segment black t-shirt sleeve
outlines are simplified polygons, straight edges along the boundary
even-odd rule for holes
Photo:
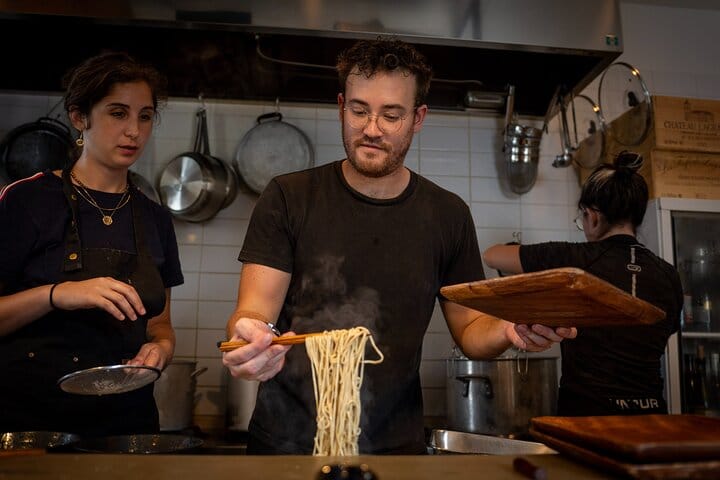
[[[294,248],[288,218],[288,208],[285,197],[277,181],[273,180],[268,185],[259,198],[253,210],[244,243],[238,258],[242,263],[255,263],[292,273]]]
[[[0,293],[4,290],[5,286],[13,283],[20,277],[23,266],[37,240],[38,232],[31,217],[26,211],[25,207],[27,203],[23,197],[24,191],[16,187],[7,191],[0,198]]]
[[[478,245],[477,236],[473,220],[467,205],[462,203],[462,211],[464,216],[458,236],[456,240],[456,247],[453,255],[450,259],[442,279],[442,285],[452,285],[460,283],[482,280],[485,279],[484,271],[481,257]]]
[[[184,277],[182,272],[176,236],[172,219],[169,213],[163,210],[155,216],[159,225],[161,225],[160,231],[162,236],[161,240],[164,257],[164,262],[159,267],[159,271],[165,287],[169,288],[180,285],[184,283]]]
[[[556,268],[560,268],[572,266],[576,266],[576,259],[571,257],[569,249],[564,249],[565,242],[547,242],[536,244],[520,245],[519,252],[520,261],[523,271],[527,273]]]

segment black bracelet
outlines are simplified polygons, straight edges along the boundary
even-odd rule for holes
[[[55,310],[59,308],[54,304],[53,299],[53,295],[54,289],[60,284],[58,283],[54,283],[51,288],[49,294],[49,303],[52,309]]]

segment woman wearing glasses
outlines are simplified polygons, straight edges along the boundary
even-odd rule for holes
[[[664,383],[661,374],[661,359],[669,336],[679,329],[682,292],[679,276],[674,267],[654,254],[637,241],[636,232],[644,217],[648,199],[648,190],[645,180],[637,171],[642,164],[642,156],[624,151],[617,156],[612,164],[604,164],[596,168],[583,185],[578,205],[579,214],[574,223],[584,232],[587,243],[551,242],[528,245],[494,245],[482,254],[487,266],[511,273],[533,272],[548,269],[566,267],[580,268],[664,310],[667,317],[654,325],[605,328],[579,328],[576,339],[561,343],[562,371],[557,414],[566,416],[668,413],[663,394]]]

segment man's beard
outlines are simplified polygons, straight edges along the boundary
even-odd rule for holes
[[[413,132],[410,128],[395,151],[390,143],[377,143],[364,136],[353,142],[347,133],[344,121],[342,124],[342,135],[344,148],[349,162],[357,172],[367,177],[378,178],[386,176],[392,173],[402,166],[406,155],[412,143]],[[377,155],[387,154],[386,159],[381,162],[374,161],[374,159],[359,159],[356,150],[363,143],[373,144],[382,149]]]

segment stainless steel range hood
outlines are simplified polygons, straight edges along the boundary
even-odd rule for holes
[[[335,73],[331,68],[339,51],[361,38],[373,38],[380,34],[393,34],[418,46],[430,59],[436,75],[428,102],[434,108],[457,110],[480,108],[504,112],[504,94],[510,84],[515,86],[515,109],[519,115],[545,117],[556,91],[578,93],[623,51],[618,0],[367,0],[164,0],[151,0],[48,2],[44,0],[0,2],[0,40],[4,46],[4,72],[0,79],[0,90],[59,91],[61,74],[84,58],[105,49],[120,49],[153,63],[169,75],[172,96],[195,97],[201,92],[208,98],[334,103],[338,87]],[[38,44],[29,37],[41,31],[47,40]]]

